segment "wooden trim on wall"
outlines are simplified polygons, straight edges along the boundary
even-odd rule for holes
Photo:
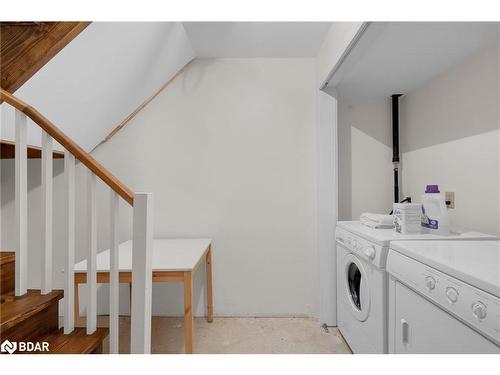
[[[193,60],[190,60],[185,66],[175,73],[173,77],[171,78],[164,84],[159,88],[157,92],[147,99],[140,105],[119,124],[93,149],[95,149],[102,144],[108,141],[126,125],[140,112],[153,100],[174,81],[179,75],[183,73],[188,66]]]

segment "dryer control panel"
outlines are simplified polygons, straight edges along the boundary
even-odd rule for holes
[[[491,339],[500,346],[500,299],[492,295],[474,287],[446,274],[395,251],[390,250],[387,262],[387,270],[392,276],[401,281],[442,308]]]
[[[385,268],[386,258],[387,251],[382,251],[382,247],[348,231],[341,228],[337,227],[335,236],[336,238],[336,242],[344,247],[351,252],[362,258],[368,262],[379,268]]]

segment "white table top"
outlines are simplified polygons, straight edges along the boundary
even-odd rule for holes
[[[211,243],[211,239],[202,238],[204,239],[153,239],[152,271],[192,271]],[[119,245],[119,271],[124,272],[131,271],[132,267],[132,239]],[[109,272],[110,268],[110,250],[108,249],[97,254],[96,267],[98,272]],[[74,272],[86,272],[87,268],[87,260],[85,259],[76,264],[75,263]]]

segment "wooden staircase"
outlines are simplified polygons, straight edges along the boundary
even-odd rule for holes
[[[1,293],[0,310],[0,342],[7,340],[14,342],[48,343],[48,352],[37,351],[33,352],[19,352],[19,344],[16,353],[33,354],[77,354],[102,353],[102,344],[108,333],[108,328],[97,328],[94,333],[87,335],[85,328],[76,328],[69,334],[65,335],[59,327],[59,300],[63,298],[64,294],[62,290],[55,290],[46,294],[41,294],[40,290],[30,290],[22,296],[14,298],[15,262],[15,253],[3,251],[0,254],[0,289]]]
[[[132,274],[132,288],[130,352],[134,354],[145,354],[151,351],[151,293],[152,275],[151,260],[153,237],[153,194],[146,192],[133,192],[95,159],[33,107],[0,87],[0,101],[14,109],[15,143],[14,153],[15,179],[15,214],[13,218],[15,225],[14,235],[15,261],[12,255],[5,255],[6,272],[1,276],[7,280],[15,279],[15,286],[4,287],[6,294],[0,305],[0,338],[28,337],[32,340],[46,339],[52,343],[52,351],[59,353],[88,353],[101,351],[102,340],[108,331],[97,328],[97,271],[96,267],[98,230],[97,219],[97,187],[100,182],[109,187],[109,226],[107,232],[110,248],[109,352],[115,354],[119,353],[119,256],[118,252],[119,238],[119,201],[121,197],[132,209],[132,235],[133,243]],[[40,274],[40,291],[28,290],[29,277],[28,260],[32,255],[28,245],[28,148],[27,143],[28,117],[42,130],[41,170],[41,207],[42,213]],[[84,217],[87,223],[87,280],[88,290],[86,330],[75,328],[74,312],[75,308],[74,278],[76,218],[77,214]],[[53,289],[53,231],[64,236],[64,297],[62,301],[63,335],[55,321],[58,316],[58,301],[63,298],[63,293]],[[53,189],[53,141],[59,143],[64,149],[64,177],[62,194],[55,195]],[[83,212],[76,207],[76,161],[85,169],[87,210]],[[64,226],[54,227],[53,208],[54,198],[62,201],[64,208]],[[38,327],[39,321],[48,320],[47,327]],[[3,342],[11,349],[16,345]]]

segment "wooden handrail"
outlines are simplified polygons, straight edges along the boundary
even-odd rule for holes
[[[24,113],[47,133],[72,154],[113,190],[132,206],[134,203],[134,197],[132,191],[114,176],[96,160],[41,114],[35,109],[26,103],[12,95],[4,89],[0,88],[0,102],[5,101],[20,111]]]

